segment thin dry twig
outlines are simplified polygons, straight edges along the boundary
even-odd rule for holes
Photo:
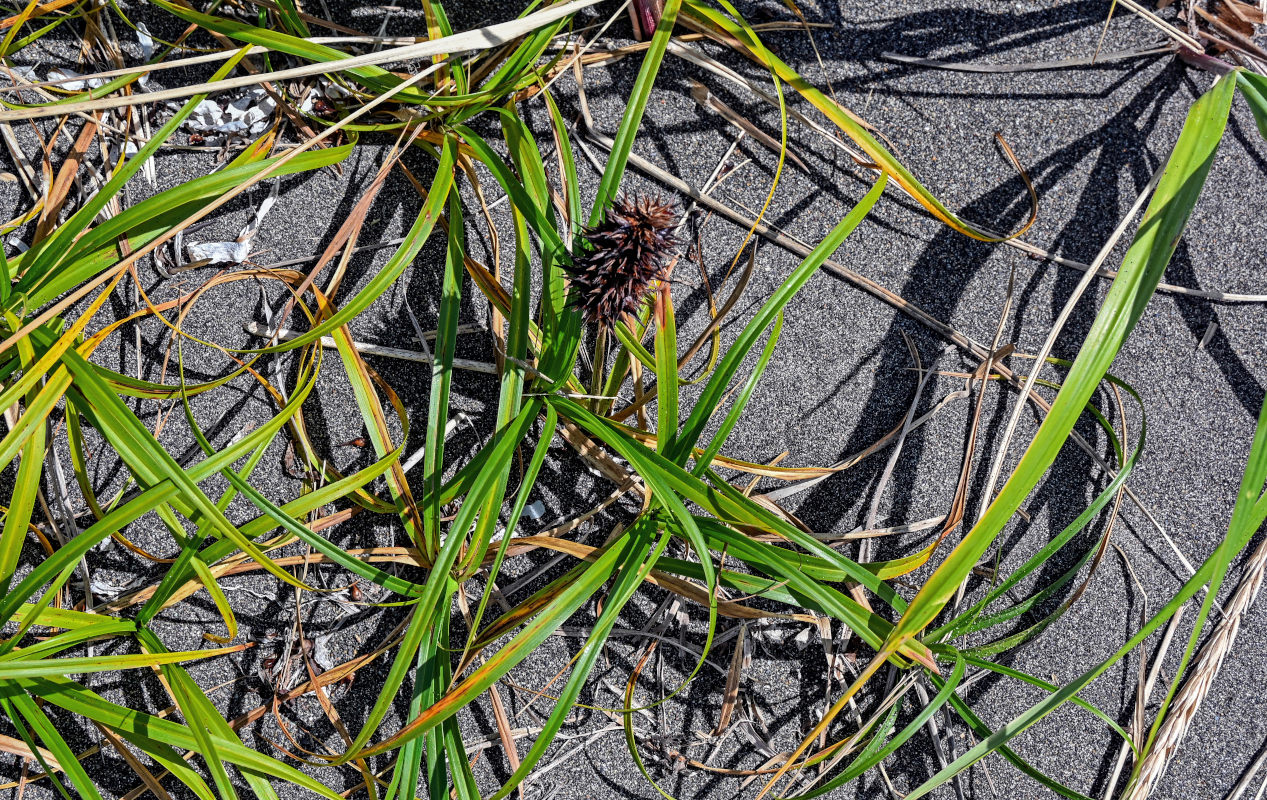
[[[372,355],[430,364],[433,360],[432,354],[382,345],[353,341],[352,346],[363,355]],[[274,337],[280,341],[290,341],[304,334],[284,328],[274,330],[255,322],[250,322],[243,325],[243,329],[251,335],[267,339]],[[495,364],[460,358],[453,358],[453,368],[494,375],[498,372]],[[321,345],[328,349],[334,349],[338,347],[333,337],[323,336],[320,340]]]

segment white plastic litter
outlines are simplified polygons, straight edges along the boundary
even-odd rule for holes
[[[253,217],[233,242],[222,242],[191,243],[185,248],[189,262],[205,261],[210,264],[239,264],[245,260],[249,254],[252,241],[277,199],[279,183],[274,181],[272,191],[256,211]]]
[[[527,505],[524,510],[524,516],[531,520],[538,520],[544,516],[546,510],[544,505],[539,499]]]
[[[106,79],[100,78],[93,78],[86,80],[68,80],[58,86],[68,91],[81,91],[87,88],[98,88],[106,84]],[[82,74],[68,67],[56,67],[48,71],[46,80],[53,81],[77,78]]]
[[[217,145],[225,141],[254,139],[268,129],[276,108],[276,102],[263,89],[253,89],[222,106],[222,101],[212,98],[205,99],[197,105],[184,126],[192,131],[203,135],[208,144]],[[175,110],[179,108],[179,104],[172,103],[168,105]]]

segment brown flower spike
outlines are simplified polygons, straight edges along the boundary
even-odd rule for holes
[[[609,211],[606,220],[584,231],[584,244],[575,254],[570,269],[573,304],[580,308],[586,321],[611,330],[624,314],[636,314],[654,284],[665,278],[669,260],[678,242],[675,232],[677,216],[673,205],[658,198],[621,196]]]

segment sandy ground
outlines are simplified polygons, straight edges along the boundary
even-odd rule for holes
[[[768,34],[767,42],[795,67],[885,133],[897,154],[948,206],[985,225],[1014,228],[1029,214],[1023,185],[993,140],[998,130],[1030,172],[1040,197],[1040,217],[1026,239],[1065,258],[1091,262],[1177,138],[1187,108],[1212,79],[1164,56],[1038,73],[972,74],[896,64],[882,54],[1006,64],[1084,57],[1096,47],[1107,3],[905,2],[898,8],[819,1],[802,6],[809,19],[833,24],[814,33],[821,67],[804,32]],[[1112,371],[1139,392],[1147,418],[1147,444],[1130,485],[1191,563],[1208,556],[1226,528],[1267,376],[1267,313],[1261,305],[1219,303],[1162,293],[1155,297]],[[861,449],[902,421],[918,381],[904,335],[937,370],[965,371],[977,365],[916,322],[831,274],[821,274],[790,304],[778,353],[727,450],[738,458],[827,465]],[[1023,353],[1036,351],[1081,273],[955,234],[891,191],[834,257],[982,343],[993,339],[1010,284],[1014,301],[1001,336]],[[1060,684],[1109,656],[1187,577],[1178,557],[1137,507],[1126,502],[1103,566],[1082,601],[1040,640],[1004,662]],[[1267,149],[1239,97],[1206,191],[1164,280],[1186,288],[1254,293],[1267,287],[1257,229],[1267,214],[1261,183]],[[1266,616],[1255,608],[1156,798],[1222,798],[1263,745]],[[752,768],[764,760],[753,736],[789,748],[823,709],[827,668],[818,634],[762,627],[743,692],[753,726],[738,725],[712,763]],[[757,787],[673,767],[674,752],[703,760],[712,748],[698,736],[714,727],[733,640],[720,646],[699,678],[678,699],[638,718],[649,768],[666,791],[683,798],[748,797]],[[385,142],[363,147],[341,169],[283,179],[280,200],[255,241],[254,259],[262,265],[313,254],[335,230],[377,168]],[[695,104],[688,89],[700,70],[669,56],[648,110],[636,152],[698,186],[710,177],[736,131]],[[875,512],[879,526],[914,522],[945,513],[958,476],[971,406],[959,401],[908,439]],[[528,794],[566,798],[656,798],[601,711],[580,711],[542,763],[552,765]],[[866,191],[864,175],[822,138],[794,124],[790,140],[810,172],[788,167],[770,206],[774,225],[816,243]],[[250,574],[227,581],[246,636],[261,644],[238,660],[220,659],[195,671],[206,688],[232,682],[212,695],[228,716],[247,712],[272,696],[257,670],[287,635],[295,598],[272,581]],[[1065,708],[1019,739],[1015,749],[1035,766],[1087,795],[1101,796],[1117,749],[1101,723],[1085,713]],[[1083,453],[1069,446],[1025,506],[1029,519],[1006,529],[1004,569],[1021,561],[1076,517],[1106,480]],[[394,288],[352,325],[360,340],[397,345],[411,336],[406,299],[424,328],[433,328],[443,254],[433,242]],[[789,506],[815,530],[843,533],[866,524],[887,451],[797,497]],[[367,462],[364,452],[340,445],[363,434],[354,398],[332,352],[307,417],[342,468]],[[546,513],[522,532],[542,529],[607,495],[612,486],[579,468],[569,450],[558,446],[535,495]],[[401,617],[364,614],[321,600],[305,620],[334,661],[379,640]],[[523,690],[545,686],[581,644],[572,634],[555,638],[515,670],[502,691],[518,725],[533,726],[549,706]],[[248,345],[241,323],[260,318],[258,289],[244,282],[220,289],[191,315],[190,328],[223,344]],[[259,387],[241,382],[195,407],[219,445],[274,413]],[[496,385],[485,376],[464,372],[455,379],[454,408],[468,418],[449,441],[455,459],[474,451],[496,411]],[[745,140],[730,163],[744,162],[713,195],[736,208],[757,208],[769,189],[775,159],[757,144]],[[587,71],[586,90],[600,129],[613,133],[638,62],[628,60]],[[390,241],[410,225],[419,204],[407,181],[392,175],[360,242]],[[1053,796],[993,756],[963,780],[965,796],[1021,798]],[[478,704],[460,717],[487,792],[507,776],[486,705]],[[1042,695],[1011,682],[986,680],[967,693],[975,709],[991,726],[1005,723]],[[629,636],[617,635],[582,702],[610,708],[637,657]],[[724,280],[745,231],[715,217],[702,223],[699,251],[714,288]],[[201,631],[220,626],[205,595],[162,617],[158,630],[171,647],[197,647]],[[1132,656],[1081,695],[1126,723],[1132,708],[1138,659]],[[698,266],[683,263],[673,278],[684,339],[705,325],[707,297]],[[132,201],[209,171],[215,153],[162,153],[156,188],[134,180]],[[379,358],[371,362],[398,392],[415,420],[426,419],[427,371]],[[797,258],[762,244],[740,321],[789,273]],[[926,735],[886,764],[898,792],[916,786],[936,770]],[[167,703],[156,681],[96,678],[91,685],[113,699],[156,710]],[[333,694],[340,714],[355,729],[383,673],[370,668]],[[1072,358],[1109,283],[1100,279],[1075,311],[1053,354]],[[145,563],[118,547],[94,554],[99,576],[123,583],[144,572]],[[1015,397],[988,389],[981,445],[993,453]],[[343,749],[313,700],[281,712],[328,747]],[[277,444],[254,479],[273,498],[291,497],[300,484],[285,475]],[[770,132],[778,129],[776,112],[710,79],[715,94]],[[393,542],[390,524],[359,520],[332,534],[347,547]],[[232,238],[264,195],[261,190],[190,239]],[[1124,16],[1110,26],[1106,52],[1152,44],[1156,33]],[[86,761],[111,795],[132,788],[121,761],[112,753]],[[274,754],[291,744],[268,717],[243,733],[246,741]],[[362,287],[391,253],[386,249],[354,258],[343,292]],[[497,4],[471,3],[453,11],[459,29],[506,16]],[[147,264],[145,289],[164,299],[212,272],[163,280]],[[381,9],[329,3],[339,20],[377,31]],[[531,556],[510,567],[530,585],[558,573],[545,556]],[[102,363],[135,369],[134,339],[128,334],[100,353]],[[622,628],[640,630],[663,598],[652,592],[632,605]],[[922,392],[921,411],[962,387],[962,378],[937,377]],[[193,442],[178,410],[162,434],[169,451],[181,453]],[[672,687],[694,660],[666,645],[664,682]],[[627,512],[619,506],[577,535],[594,544]],[[193,373],[220,374],[228,362],[204,351],[187,355]],[[892,557],[926,543],[918,534],[877,544],[876,557]],[[129,535],[144,546],[165,547],[160,525],[143,521]],[[411,36],[423,29],[419,14],[396,12],[386,30]],[[839,797],[886,797],[884,785],[872,774]],[[701,615],[666,633],[673,642],[698,643]],[[489,359],[486,336],[464,336],[459,356]],[[464,290],[466,320],[479,324],[488,316],[469,283]],[[787,17],[778,2],[742,4],[754,19]],[[153,361],[167,345],[160,328],[147,327],[142,346]],[[570,76],[556,86],[565,118],[578,114]],[[969,520],[978,514],[988,463],[976,468]],[[119,484],[104,455],[95,475],[102,488]],[[5,211],[18,203],[17,187],[2,183]],[[1133,407],[1125,419],[1133,439],[1143,419]],[[628,187],[664,191],[633,172]],[[347,581],[332,570],[315,576],[330,587]],[[971,745],[962,726],[953,728],[958,753]],[[1080,430],[1106,453],[1106,440],[1087,425]],[[592,195],[597,173],[583,165],[584,188]],[[68,56],[54,45],[33,64]],[[429,176],[426,158],[411,156],[406,163]],[[760,80],[754,68],[728,56],[729,64]],[[1084,545],[1103,532],[1102,523],[1080,536]],[[197,78],[168,73],[160,86]],[[1017,441],[1035,430],[1027,412]],[[338,790],[344,776],[320,772]],[[583,631],[588,610],[566,632]],[[0,757],[0,776],[16,772]]]

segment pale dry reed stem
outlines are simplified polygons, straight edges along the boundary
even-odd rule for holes
[[[1179,746],[1237,636],[1242,618],[1254,602],[1261,588],[1267,563],[1267,538],[1255,550],[1246,565],[1245,571],[1233,597],[1225,608],[1226,613],[1200,651],[1183,686],[1174,700],[1153,747],[1144,760],[1136,779],[1122,800],[1144,800],[1162,777]]]

